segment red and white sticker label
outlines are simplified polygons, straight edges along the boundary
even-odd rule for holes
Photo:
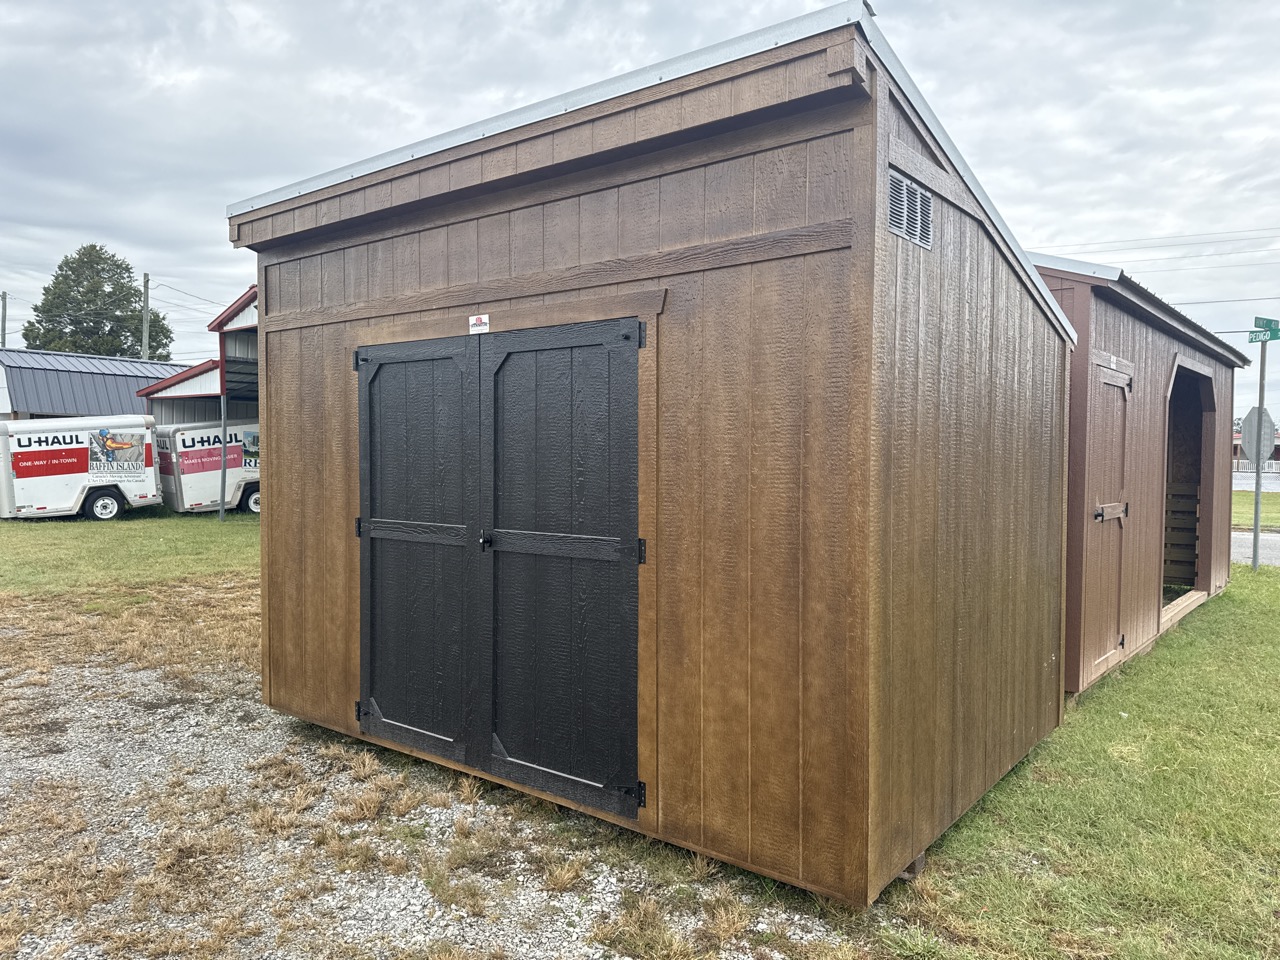
[[[86,447],[68,449],[23,451],[12,453],[11,464],[15,479],[57,476],[87,472],[89,464],[89,452]]]
[[[488,314],[470,316],[468,319],[468,332],[471,334],[481,334],[488,333],[490,328],[490,318]]]

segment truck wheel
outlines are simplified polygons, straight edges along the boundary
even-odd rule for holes
[[[118,518],[122,512],[122,504],[119,496],[114,490],[98,490],[90,493],[86,499],[83,509],[84,516],[91,520],[104,521]]]
[[[242,496],[239,507],[242,512],[257,514],[261,514],[261,503],[260,488],[255,486],[247,490]]]

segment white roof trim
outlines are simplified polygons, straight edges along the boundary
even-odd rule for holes
[[[1055,256],[1032,251],[1028,251],[1028,257],[1035,266],[1047,269],[1064,271],[1111,281],[1118,281],[1123,272],[1118,268],[1091,262]]]
[[[1020,245],[936,116],[870,15],[863,15],[859,22],[873,51],[881,60],[941,147],[994,225],[1019,261],[1031,283],[1038,289],[1062,331],[1074,345],[1078,340],[1077,333]]]
[[[429,138],[229,205],[226,214],[230,217],[289,199],[415,159],[647,88],[656,84],[702,71],[855,22],[861,12],[857,0],[847,0],[832,6],[588,86]]]

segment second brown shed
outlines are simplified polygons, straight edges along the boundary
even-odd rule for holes
[[[1154,640],[1193,608],[1225,587],[1230,571],[1231,477],[1234,371],[1249,360],[1114,267],[1034,253],[1031,258],[1080,334],[1072,369],[1065,690],[1079,692],[1110,670],[1148,648]]]
[[[244,202],[230,208],[231,241],[259,252],[264,464],[263,691],[268,704],[287,713],[565,803],[672,842],[847,901],[867,903],[1059,722],[1068,373],[1072,330],[864,9],[847,3]]]

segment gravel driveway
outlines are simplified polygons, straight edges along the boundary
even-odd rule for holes
[[[256,639],[226,633],[217,608],[168,609],[140,594],[118,606],[111,598],[79,607],[64,600],[0,597],[0,639],[9,654],[0,675],[0,954],[21,957],[469,958],[640,957],[851,958],[869,955],[841,933],[875,921],[580,815],[388,751],[376,751],[265,709],[258,699],[253,663]],[[222,590],[228,610],[255,609],[256,585],[236,584]],[[208,595],[211,584],[190,589],[192,603]]]

